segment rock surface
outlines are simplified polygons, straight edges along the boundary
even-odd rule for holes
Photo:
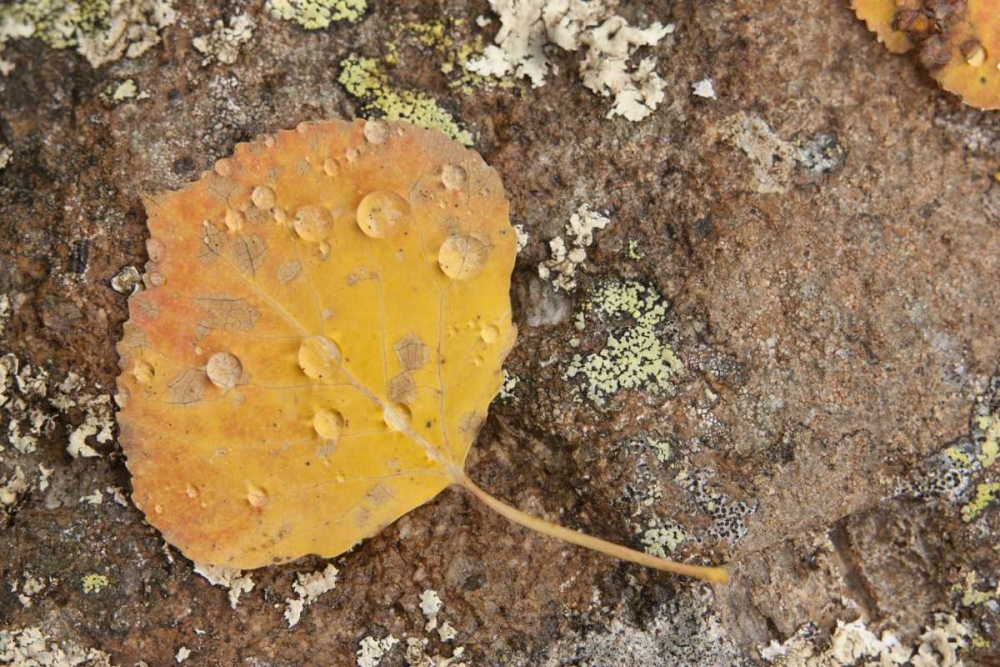
[[[843,665],[889,652],[847,624],[859,619],[882,643],[890,632],[905,652],[923,651],[930,664],[949,664],[946,636],[966,664],[996,664],[1000,651],[998,474],[1000,325],[1000,190],[996,182],[1000,121],[941,92],[912,62],[886,53],[847,8],[835,2],[622,3],[616,10],[636,25],[673,24],[673,31],[652,48],[666,98],[645,120],[607,119],[609,102],[581,85],[578,53],[553,49],[545,86],[464,75],[463,63],[492,41],[500,22],[486,2],[372,2],[363,15],[311,31],[254,3],[173,2],[174,20],[154,22],[155,45],[94,69],[84,54],[34,38],[8,39],[1,56],[14,67],[0,82],[0,566],[0,664],[14,663],[43,638],[50,664],[333,665],[661,665],[798,664],[808,653]],[[500,173],[527,241],[515,270],[513,291],[520,337],[507,365],[510,379],[475,447],[468,471],[479,484],[522,508],[603,537],[693,560],[730,562],[732,582],[720,589],[643,570],[523,532],[458,491],[448,491],[337,561],[336,584],[307,599],[297,588],[328,566],[318,558],[252,572],[253,588],[237,572],[215,577],[239,585],[235,603],[160,539],[128,500],[129,478],[113,435],[112,398],[130,271],[146,261],[143,193],[181,186],[231,152],[234,143],[309,119],[394,113],[402,109],[416,120],[461,131]],[[611,219],[575,263],[575,288],[561,290],[538,276],[572,217],[585,204]],[[430,589],[444,603],[431,619],[420,605]],[[692,94],[707,79],[716,97]]]

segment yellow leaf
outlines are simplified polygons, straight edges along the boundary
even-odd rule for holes
[[[634,561],[720,581],[726,571],[662,561],[531,517],[491,497],[470,481],[463,470],[467,454],[502,383],[502,362],[516,340],[508,292],[517,247],[501,182],[480,156],[439,134],[401,123],[332,121],[312,124],[237,146],[234,156],[180,191],[146,198],[151,233],[145,290],[130,298],[119,381],[121,439],[133,477],[133,500],[170,543],[194,561],[249,569],[313,554],[329,557],[341,554],[453,484],[462,486],[508,518],[543,532]]]
[[[890,52],[898,54],[907,52],[914,47],[906,33],[895,29],[894,23],[897,9],[895,0],[851,0],[851,6],[858,18],[864,21],[869,30],[875,33],[879,42],[883,44]]]

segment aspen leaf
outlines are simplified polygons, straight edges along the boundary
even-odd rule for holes
[[[329,557],[341,554],[454,484],[459,485],[511,520],[554,536],[651,566],[721,582],[725,570],[667,562],[531,517],[485,493],[464,474],[464,462],[502,382],[502,364],[516,338],[508,292],[517,246],[500,180],[479,155],[437,133],[400,123],[331,121],[304,125],[236,147],[235,153],[184,189],[145,198],[151,234],[144,289],[130,299],[118,379],[121,437],[133,478],[133,500],[165,538],[193,561],[249,569],[313,554]]]
[[[1000,20],[1000,0],[852,0],[851,5],[856,14],[892,53],[903,53],[915,48],[920,61],[942,88],[961,97],[966,104],[986,110],[1000,108]]]

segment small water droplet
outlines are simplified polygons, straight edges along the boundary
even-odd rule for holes
[[[274,190],[266,185],[261,185],[254,188],[251,195],[251,200],[256,207],[264,210],[268,210],[274,207],[276,203],[276,196]]]
[[[365,122],[364,131],[365,136],[368,141],[373,144],[381,144],[385,142],[388,137],[389,129],[385,122],[374,120],[369,120]]]
[[[214,163],[214,170],[219,176],[228,177],[233,173],[233,165],[230,159],[220,159]]]
[[[390,430],[395,431],[404,432],[409,430],[411,418],[411,414],[409,410],[406,406],[399,404],[386,404],[383,410],[383,419],[386,425]]]
[[[454,235],[445,240],[440,249],[438,259],[439,264],[443,272],[450,278],[457,280],[464,280],[469,279],[479,274],[485,266],[488,257],[489,249],[484,242],[471,235]]]
[[[153,366],[147,362],[142,360],[136,360],[132,372],[137,381],[141,384],[150,384],[152,381],[155,374]]]
[[[269,495],[266,489],[252,483],[248,483],[248,489],[246,497],[249,504],[256,509],[261,509],[267,505],[269,501]]]
[[[342,359],[341,351],[337,343],[323,336],[318,335],[307,338],[301,343],[298,353],[298,363],[303,372],[309,377],[315,379],[329,379],[338,367]]]
[[[357,222],[362,231],[367,235],[374,238],[386,238],[391,236],[404,225],[405,218],[410,214],[410,206],[401,196],[393,192],[383,190],[371,192],[362,199],[357,209]]]
[[[319,436],[331,443],[335,443],[338,441],[344,425],[344,421],[342,415],[336,410],[318,410],[313,419],[313,426]]]
[[[301,134],[305,134],[309,132],[311,125],[308,121],[301,121],[296,127],[296,131]]]
[[[292,221],[291,217],[285,209],[279,207],[275,207],[272,212],[273,215],[277,224],[283,227],[287,227],[291,225]]]
[[[157,263],[161,262],[163,259],[165,249],[163,243],[157,239],[150,238],[146,243],[146,248],[150,261]]]
[[[338,175],[340,171],[340,166],[336,159],[332,158],[327,158],[323,164],[323,168],[324,172],[327,176],[334,177]]]
[[[499,330],[496,326],[485,324],[482,328],[480,334],[483,341],[488,344],[492,344],[496,342],[499,336]]]
[[[225,218],[225,223],[227,227],[231,232],[236,233],[240,232],[244,228],[246,221],[245,215],[241,212],[233,209],[228,209]]]
[[[157,515],[162,514],[163,510],[162,506],[158,504],[157,504],[153,507],[154,511]]]
[[[441,178],[445,188],[451,191],[459,191],[464,189],[468,182],[468,176],[466,170],[462,167],[458,165],[444,165]]]
[[[240,360],[234,355],[228,352],[219,352],[212,355],[209,359],[206,366],[206,373],[210,381],[218,387],[224,389],[230,389],[238,384],[242,378],[243,370]]]
[[[188,484],[185,491],[187,496],[192,499],[196,498],[199,494],[197,488],[190,484]]]
[[[165,277],[162,273],[158,272],[153,272],[146,275],[149,285],[158,287],[164,285],[166,281]]]
[[[274,137],[270,135],[264,135],[262,138],[262,142],[265,147],[270,148],[274,146],[276,142]]]
[[[335,477],[335,481],[339,484],[343,484],[346,480],[345,476],[341,474],[337,474]]]
[[[322,206],[310,205],[298,209],[294,221],[294,229],[302,239],[309,242],[318,243],[325,240],[331,232],[333,224],[333,218],[329,211]]]

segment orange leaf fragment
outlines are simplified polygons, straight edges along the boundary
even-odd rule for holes
[[[249,569],[313,554],[337,556],[455,483],[512,520],[551,535],[646,565],[722,582],[725,570],[672,563],[551,524],[501,503],[471,482],[462,468],[502,380],[501,366],[515,339],[509,293],[516,243],[501,182],[480,156],[439,133],[400,123],[334,121],[310,124],[236,147],[235,154],[182,190],[146,198],[151,235],[145,289],[130,298],[119,377],[121,439],[133,477],[133,500],[168,541],[197,562]]]
[[[897,9],[895,0],[852,0],[851,6],[858,18],[865,22],[869,30],[875,33],[878,39],[890,52],[898,54],[904,53],[912,49],[913,45],[906,33],[895,28],[895,17]]]

